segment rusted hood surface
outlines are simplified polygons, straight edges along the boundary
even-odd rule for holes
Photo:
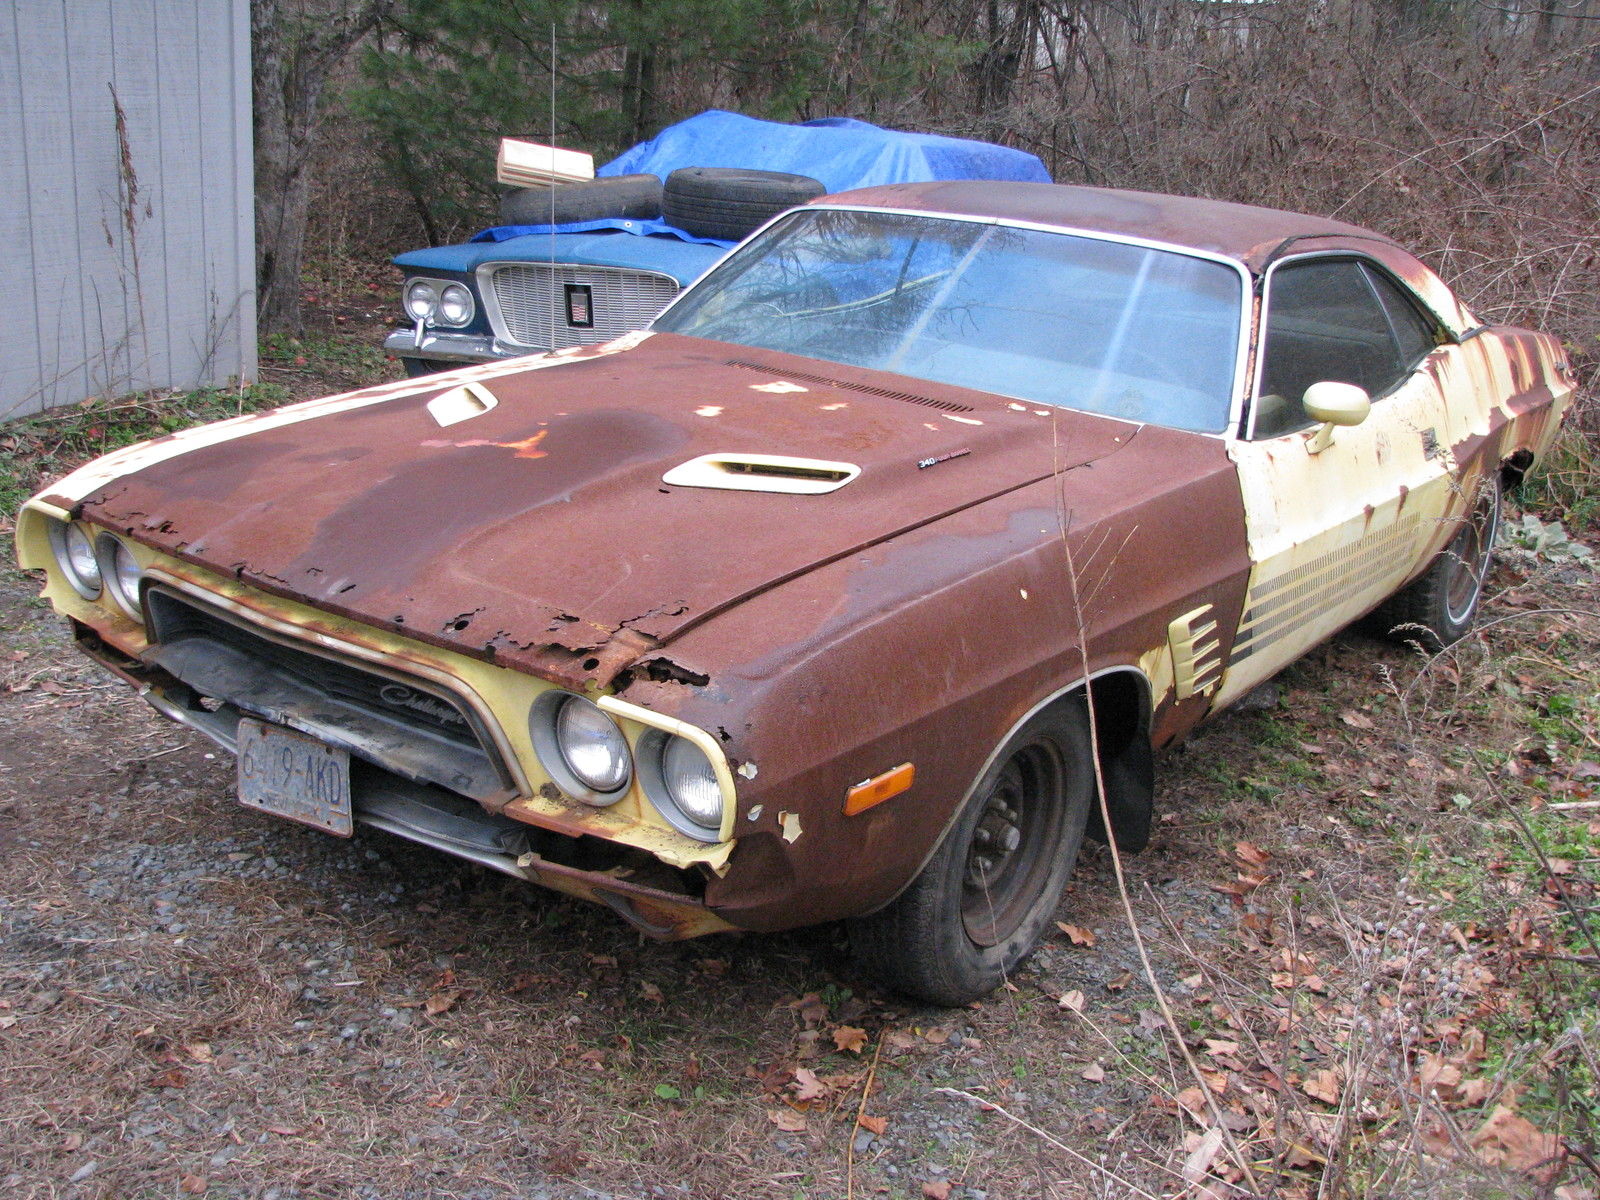
[[[832,559],[1054,472],[1101,458],[1131,441],[1135,426],[1091,416],[1040,411],[988,395],[761,351],[659,333],[634,350],[489,381],[498,405],[480,416],[442,428],[426,409],[439,387],[202,447],[126,475],[85,499],[84,514],[163,550],[355,619],[565,680],[577,667],[604,680],[637,654],[732,603]],[[807,496],[666,486],[662,473],[697,455],[731,452],[800,456],[858,464],[862,475],[832,494]]]

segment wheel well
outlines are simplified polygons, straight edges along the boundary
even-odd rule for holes
[[[1503,489],[1507,492],[1513,492],[1521,486],[1534,459],[1532,451],[1520,448],[1500,464],[1500,472]]]
[[[1126,669],[1100,674],[1069,695],[1084,695],[1091,707],[1100,771],[1106,793],[1106,806],[1118,850],[1136,852],[1148,844],[1153,812],[1154,766],[1149,736],[1150,702],[1147,680],[1137,671]],[[1098,841],[1107,841],[1104,819],[1097,801],[1091,808],[1087,834]]]

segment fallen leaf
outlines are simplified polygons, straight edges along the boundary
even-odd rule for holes
[[[931,1044],[943,1044],[949,1041],[952,1031],[946,1027],[932,1027],[924,1035],[924,1039]]]
[[[1133,980],[1133,972],[1130,970],[1126,970],[1113,979],[1107,982],[1106,986],[1108,990],[1117,991],[1123,990]]]
[[[641,998],[649,1002],[659,1004],[664,1003],[664,995],[658,986],[648,981],[643,981],[640,985]]]
[[[1211,1038],[1202,1039],[1209,1054],[1223,1054],[1232,1055],[1238,1053],[1239,1045],[1236,1041]]]
[[[1097,942],[1096,935],[1090,930],[1079,926],[1057,921],[1058,928],[1069,936],[1072,944],[1092,948]]]
[[[794,1133],[804,1132],[807,1128],[807,1119],[805,1115],[786,1107],[775,1110],[769,1111],[768,1118],[780,1131]]]
[[[807,1026],[814,1026],[826,1020],[828,1013],[828,1008],[817,993],[807,993],[788,1006],[795,1010]]]
[[[1557,1136],[1543,1133],[1529,1121],[1502,1104],[1497,1106],[1471,1140],[1472,1147],[1485,1164],[1526,1172],[1545,1183],[1551,1180],[1561,1171],[1565,1154],[1561,1141]]]
[[[213,1061],[213,1053],[208,1043],[200,1043],[184,1044],[183,1049],[194,1061],[202,1063],[209,1063]]]
[[[1105,1069],[1097,1062],[1089,1064],[1081,1073],[1081,1077],[1086,1081],[1098,1083],[1105,1079]]]
[[[302,1129],[279,1125],[266,1126],[266,1131],[284,1137],[295,1137],[301,1135]]]
[[[913,1034],[897,1030],[885,1034],[884,1041],[893,1054],[904,1052],[918,1045],[918,1040]]]
[[[948,1180],[922,1181],[921,1188],[921,1195],[924,1200],[948,1200],[951,1193],[951,1184]]]
[[[440,1015],[455,1007],[461,997],[462,993],[460,989],[450,988],[433,992],[428,997],[423,1006],[428,1014],[434,1016]]]
[[[185,1072],[177,1068],[172,1068],[153,1077],[149,1082],[149,1086],[159,1088],[181,1088],[187,1086],[188,1078]]]
[[[886,1130],[889,1118],[864,1114],[860,1114],[859,1125],[875,1135],[882,1135]]]
[[[1222,1146],[1225,1134],[1223,1129],[1219,1126],[1210,1128],[1198,1141],[1183,1163],[1182,1174],[1184,1181],[1192,1185],[1197,1185],[1204,1179]]]
[[[807,1102],[825,1097],[830,1090],[816,1075],[811,1069],[802,1067],[796,1071],[790,1087],[798,1101]]]
[[[65,1152],[72,1152],[81,1148],[84,1140],[82,1133],[78,1132],[73,1132],[64,1138],[60,1149]]]
[[[1301,1085],[1301,1090],[1313,1098],[1332,1105],[1338,1104],[1342,1093],[1342,1086],[1338,1073],[1329,1069],[1322,1069],[1307,1078]]]
[[[841,1025],[834,1028],[832,1032],[832,1037],[837,1050],[857,1054],[861,1053],[868,1041],[866,1030],[862,1028],[846,1025]]]
[[[1080,990],[1074,989],[1066,992],[1061,996],[1058,1002],[1059,1008],[1080,1013],[1084,1012],[1085,1002],[1085,994]]]
[[[1341,714],[1340,719],[1350,727],[1363,730],[1370,730],[1375,727],[1373,721],[1365,715],[1353,710],[1347,710]]]
[[[1210,1109],[1204,1092],[1199,1087],[1191,1087],[1180,1091],[1176,1097],[1177,1103],[1203,1124],[1210,1125]]]
[[[204,1194],[208,1186],[207,1177],[191,1174],[186,1174],[179,1180],[179,1190],[187,1194],[194,1195]]]
[[[1270,858],[1268,854],[1249,841],[1239,841],[1235,847],[1235,856],[1248,865],[1259,868],[1265,866]]]

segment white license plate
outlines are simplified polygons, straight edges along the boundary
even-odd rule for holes
[[[237,766],[238,798],[241,804],[344,837],[353,836],[348,752],[284,727],[246,718],[239,721],[237,736]]]

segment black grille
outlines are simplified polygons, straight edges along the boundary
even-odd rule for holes
[[[478,747],[482,744],[465,712],[456,702],[433,692],[271,640],[161,590],[151,590],[149,608],[156,642],[169,643],[191,636],[205,637],[244,653],[269,671],[293,676],[325,694],[367,711],[377,712],[408,725],[421,727],[463,745]]]

